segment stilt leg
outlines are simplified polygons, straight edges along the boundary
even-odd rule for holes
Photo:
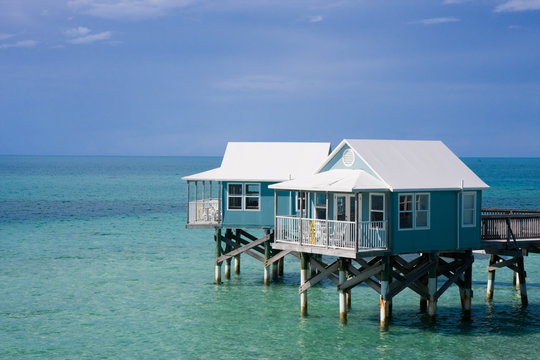
[[[270,240],[268,240],[264,242],[265,260],[269,259],[271,255],[270,246]],[[269,285],[270,279],[269,266],[265,266],[264,269],[264,283],[265,285]],[[268,237],[270,233],[269,230],[265,230],[265,235]]]
[[[234,266],[234,270],[236,275],[240,274],[240,254],[234,257],[235,261]]]
[[[524,307],[528,306],[528,300],[525,277],[526,279],[526,273],[524,267],[524,261],[523,256],[519,256],[517,261],[518,267],[519,273],[518,271],[519,287],[521,295],[522,306]]]
[[[423,296],[420,296],[419,306],[420,308],[420,312],[424,313],[427,312],[427,298]],[[422,277],[422,282],[427,288],[427,277]]]
[[[284,274],[284,257],[279,260],[279,276],[283,276]]]
[[[460,292],[462,308],[462,311],[465,316],[470,316],[471,308],[471,303],[473,294],[472,289],[472,263],[465,271],[463,275],[464,286],[460,288]],[[473,257],[472,252],[468,256]]]
[[[428,290],[429,294],[428,303],[428,314],[430,318],[435,318],[436,314],[437,303],[437,299],[435,298],[435,294],[437,290],[437,266],[435,266],[428,272]],[[430,253],[430,261],[438,262],[438,253]]]
[[[382,258],[383,264],[383,268],[381,274],[381,285],[380,308],[380,323],[383,327],[387,325],[391,316],[391,303],[392,299],[388,297],[391,274],[392,269],[390,256],[385,256]]]
[[[339,293],[339,299],[340,317],[340,321],[343,325],[347,323],[347,299],[346,301],[347,291],[345,290],[340,290]],[[342,259],[341,259],[340,263],[339,272],[339,283],[341,284],[345,282],[346,280],[346,260]]]
[[[273,281],[279,280],[278,279],[278,263],[277,261],[272,264],[272,277]]]
[[[225,278],[226,280],[230,280],[231,274],[231,258],[225,260]],[[231,251],[231,247],[228,245],[226,245],[225,249],[225,253],[227,253]],[[231,235],[230,232],[227,232],[226,235]]]
[[[300,256],[301,270],[300,275],[301,277],[300,282],[302,286],[306,282],[308,278],[309,264],[309,257],[306,253],[301,253]],[[300,294],[301,316],[307,316],[308,312],[308,305],[307,290]]]
[[[220,285],[221,281],[221,263],[218,263],[217,260],[221,255],[222,251],[221,244],[221,229],[216,229],[215,235],[216,249],[216,255],[215,276],[215,283]]]
[[[489,300],[493,299],[494,288],[495,274],[495,270],[494,270],[489,271],[488,269],[487,293],[486,296]],[[489,266],[493,265],[496,261],[496,257],[492,254],[490,257],[489,262]]]
[[[519,280],[518,273],[515,271],[513,271],[513,277],[512,282],[513,286],[517,289],[519,289]],[[517,267],[517,264],[516,265]]]

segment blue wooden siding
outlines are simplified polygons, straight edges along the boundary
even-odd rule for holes
[[[260,183],[260,197],[259,210],[227,210],[228,186],[228,182],[223,182],[222,201],[223,216],[222,227],[225,228],[273,228],[274,224],[274,190],[268,188],[272,183],[264,182]],[[279,192],[278,209],[278,214],[289,214],[291,197],[289,192]],[[257,182],[230,182],[231,183],[251,184]]]
[[[374,176],[378,178],[362,159],[355,153],[355,158],[353,163],[350,167],[344,166],[342,159],[344,151],[350,148],[348,145],[344,145],[342,149],[331,159],[329,161],[324,167],[321,171],[322,172],[335,169],[348,169],[363,170]]]
[[[481,205],[481,192],[477,192],[476,218],[476,226],[464,228],[461,224],[461,192],[451,191],[435,191],[430,193],[430,229],[415,229],[399,230],[399,192],[392,193],[391,197],[389,213],[390,243],[393,253],[421,252],[422,251],[445,250],[476,248],[480,247]],[[459,230],[459,248],[458,245],[458,228]]]

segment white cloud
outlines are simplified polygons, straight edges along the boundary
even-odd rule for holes
[[[98,41],[108,40],[111,36],[111,32],[110,31],[107,31],[99,33],[83,36],[72,39],[68,41],[69,43],[74,44],[89,44]]]
[[[460,19],[453,17],[440,17],[438,18],[434,18],[424,19],[416,21],[411,22],[408,24],[415,24],[432,25],[445,23],[458,22],[460,21]]]
[[[216,87],[228,90],[248,91],[251,90],[274,91],[290,91],[298,88],[299,84],[295,81],[282,76],[268,75],[246,75],[246,76],[225,80],[216,84]]]
[[[74,37],[83,36],[87,35],[90,31],[88,28],[79,26],[79,27],[69,29],[64,32],[64,34],[70,37]]]
[[[99,17],[113,19],[134,19],[151,18],[161,16],[171,9],[186,7],[198,1],[196,0],[69,0],[67,3],[69,7],[78,12]]]
[[[315,23],[323,21],[323,16],[319,15],[316,15],[312,16],[308,16],[309,23],[310,22]]]
[[[0,45],[0,49],[9,48],[28,48],[35,47],[38,43],[37,41],[33,40],[23,40],[13,43]]]
[[[512,12],[527,11],[540,10],[540,0],[509,0],[504,3],[497,6],[494,10],[496,12]]]
[[[0,33],[0,40],[4,40],[12,37],[14,36],[12,34]]]

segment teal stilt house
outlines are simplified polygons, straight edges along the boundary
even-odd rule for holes
[[[480,247],[481,202],[482,190],[489,187],[440,141],[349,140],[343,140],[322,165],[315,174],[269,186],[276,191],[275,248],[355,258],[359,253],[370,254],[388,253],[397,254],[456,249],[474,249]],[[306,208],[295,217],[281,213],[281,191],[297,192],[307,199]]]

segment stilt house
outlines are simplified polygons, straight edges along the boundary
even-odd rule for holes
[[[354,258],[362,256],[480,248],[481,242],[481,204],[482,190],[489,187],[440,141],[347,140],[343,140],[314,174],[275,184],[269,187],[275,190],[275,231],[273,248],[277,249]],[[283,211],[281,191],[299,193],[307,202],[300,202],[298,215],[286,215]]]
[[[220,167],[215,169],[181,178],[187,181],[188,200],[187,223],[188,228],[272,229],[274,225],[274,191],[269,189],[269,185],[303,176],[312,175],[330,154],[330,143],[241,142],[229,142]],[[295,193],[280,192],[280,213],[295,217],[297,208]]]

